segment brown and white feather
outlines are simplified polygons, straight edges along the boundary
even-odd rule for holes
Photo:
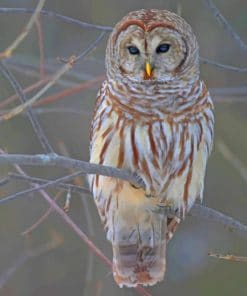
[[[109,177],[90,175],[89,182],[98,210],[106,231],[108,240],[113,244],[113,254],[114,278],[120,286],[152,285],[163,279],[166,267],[166,245],[181,219],[163,217],[155,211],[161,205],[170,206],[185,216],[197,198],[202,198],[207,160],[212,148],[214,123],[213,104],[206,86],[199,78],[198,45],[190,27],[182,18],[168,11],[152,10],[142,10],[129,14],[117,24],[109,39],[106,58],[107,77],[98,94],[91,129],[90,162],[127,169],[140,175],[147,189],[137,188],[127,182]],[[127,73],[119,64],[125,65],[125,54],[121,53],[123,40],[137,31],[140,40],[157,29],[159,35],[164,31],[166,35],[185,40],[186,52],[178,67],[175,61],[176,71],[164,69],[157,70],[152,80],[147,80],[138,73]]]

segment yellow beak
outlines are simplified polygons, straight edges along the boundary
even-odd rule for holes
[[[146,72],[149,77],[151,76],[152,70],[151,66],[149,62],[146,62],[145,69]]]

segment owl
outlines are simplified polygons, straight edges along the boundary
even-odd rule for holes
[[[125,169],[140,176],[145,185],[145,189],[119,179],[97,175],[89,175],[89,183],[98,211],[106,232],[107,239],[111,242],[113,250],[113,276],[119,286],[134,287],[138,285],[153,285],[162,280],[166,269],[166,247],[180,221],[191,208],[196,199],[202,199],[206,166],[212,147],[214,127],[213,104],[206,86],[200,78],[199,67],[199,52],[197,40],[189,24],[179,16],[169,11],[153,9],[143,10],[128,13],[115,27],[109,38],[106,51],[106,67],[107,77],[100,89],[98,94],[91,126],[90,162]],[[178,216],[171,218],[161,214],[162,207],[173,209]]]

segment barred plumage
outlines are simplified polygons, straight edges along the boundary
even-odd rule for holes
[[[120,286],[152,285],[163,279],[166,263],[165,255],[167,242],[171,237],[179,222],[178,218],[168,219],[155,212],[159,205],[170,206],[184,215],[191,207],[197,198],[202,199],[204,178],[207,160],[212,147],[214,122],[212,101],[205,85],[199,78],[198,45],[189,25],[180,17],[167,11],[151,10],[143,10],[129,14],[117,24],[109,39],[106,58],[107,80],[103,83],[98,95],[91,130],[90,162],[128,169],[139,174],[145,183],[146,189],[137,188],[127,182],[108,177],[98,176],[90,176],[89,181],[99,213],[113,247],[114,278]],[[154,42],[147,37],[155,32],[159,35],[164,33],[166,38],[177,47],[172,56],[168,56],[160,68],[150,51],[148,44]],[[152,77],[146,73],[144,65],[137,71],[139,60],[133,60],[126,51],[126,43],[137,42],[141,52],[142,46],[133,37],[136,31],[138,39],[144,40],[145,61],[153,59],[152,64],[153,68]],[[179,38],[181,34],[181,44],[177,44],[172,38]],[[134,63],[134,68],[127,73],[130,63]],[[167,60],[173,60],[171,64],[164,65]],[[177,52],[186,49],[182,56]]]

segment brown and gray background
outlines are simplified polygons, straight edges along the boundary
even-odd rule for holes
[[[0,205],[0,294],[8,296],[78,295],[137,295],[136,290],[119,289],[113,280],[110,269],[85,244],[57,214],[52,211],[34,230],[25,235],[21,234],[39,220],[49,207],[40,193],[36,192]],[[215,147],[209,162],[205,186],[204,203],[247,224],[247,131],[247,71],[233,71],[212,65],[201,63],[201,74],[212,94],[215,104],[216,126]],[[196,217],[187,217],[168,246],[167,274],[164,281],[148,290],[152,295],[187,295],[218,296],[247,295],[247,263],[219,260],[208,256],[208,252],[241,256],[247,256],[246,240],[218,224]],[[247,50],[241,47],[217,21],[203,0],[154,0],[150,1],[140,0],[46,0],[45,9],[87,22],[101,25],[112,26],[129,11],[144,8],[155,8],[166,9],[178,12],[191,24],[198,38],[201,57],[220,63],[242,68],[247,68]],[[89,156],[89,125],[99,83],[85,87],[76,93],[66,96],[63,92],[85,82],[95,80],[104,74],[104,57],[107,38],[107,34],[94,50],[76,63],[42,98],[62,92],[62,96],[54,102],[50,101],[33,109],[51,144],[57,153],[87,161]],[[100,31],[92,28],[83,28],[71,23],[67,23],[54,17],[42,16],[39,21],[43,32],[44,60],[44,77],[54,74],[62,65],[58,58],[65,58],[83,51],[99,36]],[[39,42],[35,25],[26,38],[14,52],[12,57],[5,60],[5,64],[24,89],[40,80],[40,59]],[[68,214],[80,228],[103,252],[107,257],[111,259],[111,245],[107,242],[91,195],[73,193],[70,208]],[[0,124],[0,148],[11,153],[32,154],[44,153],[26,115],[22,114]],[[243,40],[247,43],[247,2],[242,0],[215,0],[214,3]],[[0,13],[0,52],[4,51],[19,34],[30,18],[30,14],[6,13]],[[68,170],[51,167],[42,168],[25,166],[25,171],[32,176],[49,179],[54,179],[72,173]],[[30,187],[29,183],[12,179],[6,185],[0,187],[1,198]],[[38,0],[0,0],[0,7],[12,7],[35,8]],[[0,104],[15,92],[9,82],[0,73]],[[1,179],[16,170],[11,166],[0,166]],[[1,114],[19,104],[18,100],[0,108]],[[67,193],[62,191],[57,202],[63,208]],[[53,197],[57,196],[59,190],[52,188],[46,191]],[[38,90],[27,93],[27,98],[31,98]],[[84,178],[77,180],[77,184],[86,183]]]

